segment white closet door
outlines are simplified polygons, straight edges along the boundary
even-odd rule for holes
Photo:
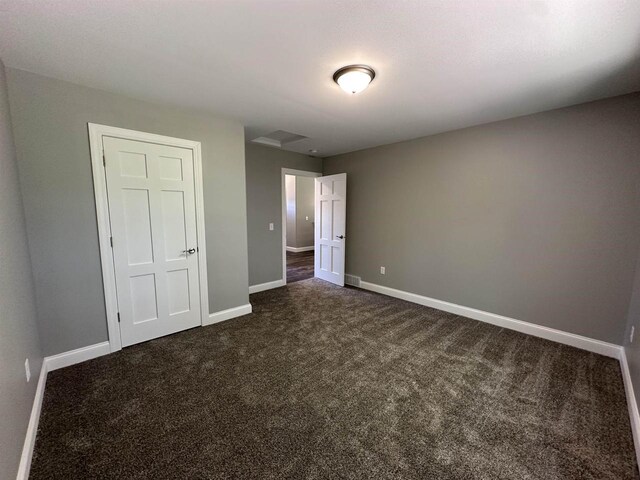
[[[195,200],[193,151],[188,149],[104,136],[103,142],[117,291],[122,346],[126,346],[201,325]]]
[[[346,173],[315,178],[315,264],[314,273],[317,277],[344,287],[345,264],[346,218],[346,183],[347,177]]]

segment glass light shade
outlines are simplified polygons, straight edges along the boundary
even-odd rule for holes
[[[335,82],[346,92],[352,94],[356,94],[366,89],[375,76],[374,71],[369,67],[361,65],[352,65],[338,70],[334,75]]]

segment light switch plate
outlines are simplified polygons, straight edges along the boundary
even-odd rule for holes
[[[269,223],[269,230],[272,231],[274,230],[274,223]]]
[[[384,275],[386,272],[386,268],[383,266],[381,266],[380,269],[380,274]]]

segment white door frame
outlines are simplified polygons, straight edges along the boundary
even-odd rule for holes
[[[285,286],[287,282],[286,267],[286,217],[287,213],[286,206],[286,198],[285,175],[290,175],[308,177],[321,177],[323,173],[309,171],[305,171],[285,168],[281,168],[281,193],[282,215],[282,281]]]
[[[103,156],[102,137],[105,136],[190,149],[193,150],[197,238],[199,251],[198,256],[198,266],[200,285],[201,323],[205,322],[209,315],[205,230],[201,146],[199,142],[142,132],[96,124],[88,123],[92,169],[99,239],[100,253],[105,300],[110,351],[114,352],[122,349],[118,316],[118,309],[115,274],[115,268],[111,246],[111,232],[106,179]]]

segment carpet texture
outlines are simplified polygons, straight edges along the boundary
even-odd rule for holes
[[[314,276],[314,251],[309,251],[305,252],[286,252],[287,266],[287,283],[291,283],[315,277]]]
[[[255,313],[211,326],[191,330],[124,349],[118,353],[50,373],[48,380],[31,473],[31,479],[334,479],[638,479],[620,368],[615,360],[396,299],[311,279],[250,296]]]

